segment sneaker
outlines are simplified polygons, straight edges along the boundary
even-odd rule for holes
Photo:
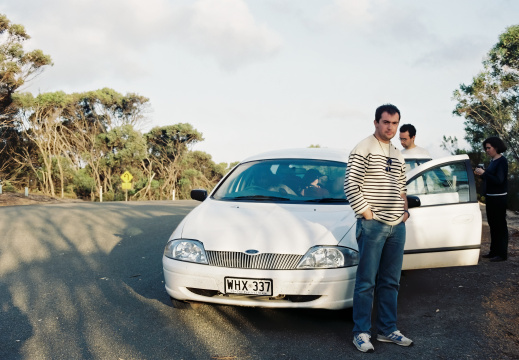
[[[392,342],[398,345],[405,346],[411,346],[414,342],[410,339],[401,334],[400,331],[397,330],[386,336],[379,334],[377,336],[377,340],[383,342]]]
[[[355,334],[353,339],[353,343],[359,351],[364,352],[374,352],[374,348],[370,341],[371,336],[367,333],[360,333],[356,335]]]

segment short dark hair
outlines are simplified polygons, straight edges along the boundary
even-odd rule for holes
[[[486,146],[486,144],[490,144],[493,148],[495,148],[498,154],[500,154],[506,151],[507,147],[502,140],[498,137],[490,137],[485,140],[484,140],[482,145],[484,150]]]
[[[411,138],[415,137],[416,133],[416,128],[411,124],[405,124],[400,127],[400,132],[409,132],[409,134],[410,138]]]
[[[378,122],[381,118],[382,114],[385,112],[390,113],[388,114],[393,115],[398,112],[399,118],[400,121],[401,115],[399,109],[395,106],[391,104],[385,104],[381,106],[379,106],[376,110],[375,117],[375,121]]]

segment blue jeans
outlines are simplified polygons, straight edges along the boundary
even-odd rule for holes
[[[376,323],[379,334],[387,335],[396,330],[397,308],[397,303],[406,233],[404,223],[392,226],[375,220],[357,219],[357,239],[359,247],[359,263],[356,275],[356,281],[354,293],[353,308],[354,334],[363,333],[371,334],[371,316],[374,298],[376,299],[377,319]]]

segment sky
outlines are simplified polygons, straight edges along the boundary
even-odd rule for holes
[[[433,157],[448,155],[440,146],[444,136],[457,136],[461,148],[465,147],[463,118],[451,115],[456,103],[451,97],[460,84],[468,84],[483,68],[482,61],[507,27],[519,24],[519,2],[512,0],[440,0],[427,2],[406,0],[148,0],[0,0],[0,11],[13,23],[24,25],[31,38],[25,45],[25,50],[40,49],[52,57],[54,64],[22,89],[34,94],[58,91],[73,93],[109,87],[123,94],[136,93],[150,99],[150,106],[143,132],[157,126],[188,123],[203,134],[204,140],[191,148],[209,153],[216,163],[231,163],[265,151],[314,145],[350,150],[360,141],[374,132],[374,112],[379,105],[392,103],[401,110],[401,124],[412,123],[417,129],[416,144],[429,150]],[[401,149],[397,134],[392,143]]]

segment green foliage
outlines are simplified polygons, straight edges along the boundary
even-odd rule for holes
[[[95,190],[96,184],[94,178],[89,174],[89,170],[86,168],[82,168],[84,169],[80,169],[76,172],[73,180],[74,190],[78,197],[82,198],[86,198],[90,197],[91,192]]]
[[[62,91],[42,93],[35,96],[29,93],[15,93],[24,83],[37,74],[47,65],[52,65],[51,59],[40,50],[24,51],[23,43],[30,38],[22,25],[11,24],[5,15],[0,15],[0,147],[0,176],[8,187],[18,188],[29,182],[33,191],[53,195],[62,191],[73,197],[98,199],[102,188],[104,201],[115,200],[124,200],[126,192],[121,189],[121,174],[128,170],[133,176],[133,189],[127,191],[129,197],[149,199],[169,198],[175,189],[180,198],[189,198],[190,189],[195,186],[210,189],[220,180],[229,169],[226,163],[215,164],[209,154],[190,150],[190,146],[203,140],[202,134],[186,122],[154,128],[144,135],[137,127],[145,120],[150,99],[134,93],[121,94],[109,87],[87,92],[68,94]]]
[[[115,199],[115,193],[112,191],[108,191],[103,193],[103,201],[114,201]]]
[[[52,61],[49,55],[45,55],[41,50],[34,50],[30,52],[25,52],[23,48],[23,43],[30,38],[22,25],[16,24],[12,24],[4,14],[0,14],[0,34],[2,42],[0,44],[0,115],[6,115],[8,107],[11,105],[12,101],[11,97],[15,91],[40,72],[44,66],[52,65]]]
[[[110,88],[101,89],[80,94],[76,94],[83,111],[86,118],[95,119],[102,122],[105,128],[127,125],[137,126],[143,118],[143,114],[149,99],[143,96],[132,93],[123,95]]]
[[[152,180],[151,185],[151,189],[155,190],[159,190],[160,186],[160,182],[157,180]]]
[[[519,25],[510,27],[500,36],[499,41],[490,51],[487,59],[484,63],[484,70],[474,77],[470,85],[461,84],[459,89],[454,92],[454,99],[458,102],[453,114],[465,117],[466,137],[474,151],[487,136],[499,136],[507,145],[512,156],[519,162]]]
[[[3,181],[2,184],[2,191],[5,192],[16,192],[16,188],[12,185],[10,181]]]
[[[443,149],[453,155],[465,154],[469,152],[465,151],[467,150],[459,149],[457,137],[450,137],[452,136],[446,137],[444,134],[442,144],[440,145],[442,149]]]
[[[196,188],[193,184],[190,179],[190,177],[192,178],[195,173],[187,174],[185,174],[190,172],[188,169],[185,173],[184,171],[184,176],[179,179],[178,181],[178,185],[179,193],[178,195],[180,199],[189,199],[190,195],[190,190],[194,188]]]
[[[505,32],[499,36],[499,42],[489,51],[488,61],[495,73],[501,73],[507,69],[505,68],[514,69],[519,69],[519,25],[515,25],[507,28]]]
[[[148,146],[148,151],[152,156],[161,157],[166,157],[173,160],[177,155],[182,155],[187,150],[189,145],[192,145],[203,140],[202,134],[197,131],[189,123],[181,123],[173,125],[160,127],[155,127],[148,132],[145,136]]]
[[[454,113],[465,118],[465,138],[470,144],[472,151],[469,155],[473,164],[486,163],[490,160],[482,149],[482,141],[491,136],[498,136],[504,141],[508,148],[506,155],[509,161],[509,209],[519,209],[519,201],[517,189],[519,189],[519,174],[518,170],[519,156],[519,24],[507,28],[505,32],[499,36],[499,40],[488,53],[488,57],[483,63],[483,70],[473,78],[472,83],[467,85],[463,84],[454,92],[454,99],[457,103]],[[449,145],[449,139],[444,137],[444,145]]]
[[[105,164],[109,167],[121,167],[119,168],[130,167],[139,163],[146,155],[146,144],[142,134],[134,129],[132,125],[122,125],[124,126],[117,127],[105,133],[100,134],[98,138],[102,147],[106,149]]]

